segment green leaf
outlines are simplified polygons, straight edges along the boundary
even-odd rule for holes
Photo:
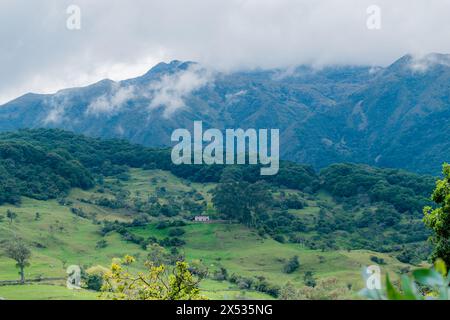
[[[415,282],[405,275],[403,275],[401,280],[403,293],[405,301],[406,300],[423,300],[423,296],[418,292]]]
[[[445,262],[441,259],[440,258],[435,261],[434,266],[435,270],[438,272],[444,277],[447,275],[447,270]]]
[[[386,276],[386,284],[387,298],[390,300],[403,300],[404,298],[391,283],[389,277],[388,273]]]
[[[439,291],[439,300],[448,300],[449,298],[449,294],[448,290],[449,292],[448,286],[442,286]]]
[[[381,291],[382,290],[363,288],[365,289],[360,290],[358,294],[362,297],[371,300],[384,300],[387,298],[385,297],[384,297]]]
[[[413,271],[413,276],[416,281],[421,284],[424,285],[432,287],[438,287],[443,286],[446,282],[440,273],[433,269],[420,269]]]

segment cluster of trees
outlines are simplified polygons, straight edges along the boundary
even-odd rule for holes
[[[20,196],[26,196],[42,200],[64,196],[72,188],[77,187],[85,189],[94,186],[96,178],[115,175],[123,178],[129,167],[142,167],[167,169],[171,166],[170,155],[167,150],[152,150],[123,141],[115,140],[102,140],[85,137],[61,130],[43,129],[35,130],[21,130],[17,132],[0,134],[0,204],[5,202],[16,204],[20,202]]]
[[[300,262],[298,256],[295,256],[293,257],[287,261],[288,262],[284,265],[283,270],[285,273],[290,274],[296,271],[297,271],[300,266]]]
[[[171,228],[167,237],[159,240],[152,236],[147,238],[134,234],[129,228],[146,225],[147,221],[145,220],[135,220],[131,223],[114,221],[115,222],[104,221],[100,233],[104,236],[111,232],[116,232],[121,235],[124,240],[130,242],[134,243],[140,246],[145,250],[149,245],[158,244],[164,247],[170,247],[175,249],[184,245],[185,241],[179,237],[184,236],[184,229],[177,228],[186,224],[182,221],[174,221],[170,222],[162,221],[156,227],[161,229],[166,228]]]
[[[288,192],[265,179],[253,181],[245,178],[246,168],[230,167],[224,169],[220,181],[214,190],[212,199],[215,207],[223,219],[238,221],[258,230],[261,236],[269,235],[279,242],[289,241],[302,244],[313,249],[332,250],[339,248],[356,249],[370,249],[384,252],[393,251],[404,252],[402,245],[415,243],[422,250],[413,250],[409,256],[401,256],[410,261],[421,261],[429,254],[429,247],[424,243],[430,233],[424,226],[417,214],[424,204],[430,203],[426,198],[427,191],[430,194],[432,178],[403,172],[398,170],[376,169],[360,165],[343,164],[332,166],[322,171],[319,177],[321,188],[329,192],[341,206],[331,206],[328,202],[319,200],[319,196],[296,189]],[[308,206],[308,200],[314,200],[320,208],[319,213],[312,215],[296,215],[291,211],[302,209]],[[381,184],[387,184],[389,189],[399,189],[399,193],[385,193],[385,198],[376,192]],[[398,202],[406,202],[400,206]]]
[[[429,198],[434,186],[435,181],[434,177],[415,174],[396,169],[386,169],[371,167],[366,165],[346,164],[336,164],[328,167],[320,172],[321,186],[332,194],[338,200],[346,201],[350,198],[353,198],[366,196],[368,201],[372,203],[376,203],[383,202],[389,204],[396,210],[401,213],[409,212],[419,218],[423,207],[430,204]]]
[[[432,196],[433,201],[438,205],[437,209],[430,206],[424,207],[424,222],[433,232],[431,242],[433,245],[433,249],[432,259],[434,260],[441,259],[446,266],[450,266],[450,164],[444,164],[443,169],[443,178],[437,181],[435,189]]]
[[[228,275],[222,280],[226,280],[232,283],[238,285],[239,288],[243,290],[254,290],[260,292],[265,293],[275,298],[278,298],[280,293],[280,286],[271,283],[263,276],[245,277],[234,273],[229,276]]]
[[[189,165],[174,166],[170,158],[170,150],[147,148],[119,140],[101,140],[77,135],[61,130],[39,129],[0,134],[0,204],[5,202],[18,203],[21,195],[39,199],[62,198],[71,187],[90,188],[97,182],[100,190],[108,189],[114,196],[88,200],[99,205],[115,208],[128,208],[136,212],[153,216],[175,217],[183,213],[196,214],[206,211],[207,205],[201,194],[193,190],[182,196],[169,194],[162,186],[152,198],[133,197],[124,191],[119,182],[128,179],[127,171],[129,167],[167,170],[178,176],[194,182],[216,182],[217,186],[212,193],[213,204],[222,218],[242,223],[258,230],[261,235],[269,235],[281,242],[289,241],[303,244],[311,248],[332,249],[338,247],[375,249],[379,251],[404,250],[399,245],[422,242],[430,235],[419,220],[421,208],[431,203],[428,199],[434,184],[434,178],[405,172],[400,170],[372,168],[364,165],[344,164],[332,165],[317,174],[311,167],[283,161],[276,176],[261,176],[259,166]],[[313,216],[294,215],[292,211],[307,207],[307,198],[316,200],[322,210]],[[337,201],[342,203],[342,207],[330,207],[317,201],[317,190],[327,190]],[[144,246],[149,244],[149,240],[138,237],[127,230],[128,226],[112,225],[126,239]],[[179,246],[184,242],[179,237],[173,236],[163,241],[170,246]],[[118,183],[114,186],[104,184],[104,176],[116,176]],[[89,214],[73,208],[74,214],[89,218]],[[135,223],[147,223],[146,217],[140,214]],[[405,260],[419,258],[402,255]],[[427,254],[425,248],[417,254]],[[293,192],[285,192],[286,187]]]
[[[110,269],[104,276],[105,280],[102,289],[105,298],[117,300],[198,300],[207,299],[201,293],[199,287],[200,279],[192,275],[186,262],[182,261],[177,262],[175,266],[170,268],[162,264],[158,265],[148,262],[145,264],[146,272],[133,273],[128,267],[135,262],[135,258],[130,256],[126,256],[119,262],[113,262]]]
[[[264,182],[257,182],[252,184],[245,181],[237,181],[229,179],[224,181],[217,186],[213,192],[213,203],[218,210],[225,219],[238,221],[249,226],[256,226],[271,205],[272,196],[269,190],[269,186]]]
[[[20,203],[20,196],[26,196],[42,200],[46,200],[50,198],[54,198],[66,192],[71,188],[75,187],[86,188],[92,187],[94,183],[91,173],[68,154],[64,157],[56,152],[47,151],[38,146],[33,145],[23,141],[0,141],[0,204],[7,202],[14,204]]]

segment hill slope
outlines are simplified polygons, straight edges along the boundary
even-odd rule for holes
[[[392,169],[383,169],[351,164],[335,164],[318,173],[307,166],[286,162],[282,163],[279,176],[262,178],[257,167],[243,166],[226,168],[222,166],[172,166],[167,150],[149,149],[123,141],[94,139],[59,130],[39,129],[0,134],[0,169],[6,166],[16,168],[15,174],[8,176],[19,188],[9,190],[11,196],[0,203],[0,244],[16,236],[23,238],[32,250],[31,266],[25,270],[27,278],[65,277],[65,267],[71,264],[80,265],[86,270],[100,266],[107,267],[113,258],[131,254],[138,258],[138,265],[153,257],[153,245],[161,246],[169,264],[183,255],[190,263],[201,263],[209,269],[209,276],[201,285],[210,298],[252,297],[257,298],[277,297],[281,287],[289,281],[301,288],[305,283],[305,273],[311,271],[316,279],[337,278],[337,288],[351,287],[353,291],[347,292],[341,298],[351,298],[362,285],[360,274],[362,266],[380,262],[384,272],[403,273],[427,258],[429,251],[426,241],[428,233],[421,222],[421,207],[428,203],[428,195],[433,188],[434,178]],[[258,211],[254,224],[248,225],[232,220],[217,208],[214,198],[220,190],[219,186],[227,183],[251,188],[263,183],[272,201],[262,211]],[[23,287],[23,298],[44,298],[35,287],[40,285],[0,286],[0,296],[8,298],[18,297]],[[16,263],[5,257],[0,257],[0,281],[17,279]],[[74,296],[60,287],[47,291],[46,298],[96,298],[95,292],[83,292]],[[61,181],[64,187],[53,193],[48,192],[46,186],[55,182],[36,178],[35,174],[40,171],[53,176],[52,180]],[[292,273],[283,272],[285,265],[294,255],[299,257],[300,267]],[[192,223],[192,216],[207,213],[214,221],[208,224]],[[44,155],[42,161],[34,161],[33,152]],[[237,204],[243,193],[238,191],[232,196]],[[15,212],[17,217],[11,220],[7,218],[7,211]],[[58,159],[56,167],[49,159]],[[249,194],[250,200],[258,195]],[[62,285],[62,281],[49,283]],[[44,280],[45,291],[49,288]],[[228,272],[224,278],[223,269]]]
[[[119,82],[105,80],[84,88],[66,89],[52,95],[27,94],[0,107],[0,128],[5,131],[21,128],[57,127],[96,137],[117,137],[148,146],[169,146],[171,132],[177,128],[191,128],[194,120],[203,120],[205,127],[223,128],[279,128],[281,133],[281,158],[312,165],[317,169],[336,162],[352,161],[381,166],[403,168],[417,172],[438,174],[442,163],[448,159],[450,148],[447,138],[450,118],[449,97],[450,58],[446,55],[432,54],[420,59],[405,56],[386,68],[354,67],[327,67],[319,70],[304,66],[289,70],[263,70],[229,73],[213,72],[191,62],[174,61],[168,64],[161,63],[141,77]]]

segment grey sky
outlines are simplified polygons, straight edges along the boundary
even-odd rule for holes
[[[283,67],[305,63],[322,64],[357,64],[386,65],[405,53],[422,54],[430,52],[450,53],[450,0],[327,0],[107,0],[0,0],[0,104],[27,92],[52,92],[65,87],[85,85],[106,78],[117,80],[140,75],[160,61],[179,60],[193,60],[223,70],[260,67],[264,68]],[[66,9],[71,3],[81,7],[81,30],[71,31],[66,28]],[[381,7],[381,30],[368,30],[366,26],[367,15],[366,10],[371,4]]]

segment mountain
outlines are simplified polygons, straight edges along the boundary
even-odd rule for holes
[[[450,56],[445,55],[431,54],[422,59],[415,59],[410,56],[405,56],[381,72],[366,88],[352,94],[343,105],[346,112],[347,128],[356,133],[353,140],[349,142],[350,149],[355,150],[363,145],[367,146],[365,153],[367,158],[360,158],[363,162],[386,166],[402,167],[422,172],[435,172],[439,169],[442,162],[449,160],[450,143],[447,138],[450,133]]]
[[[422,173],[438,173],[443,162],[449,159],[450,145],[448,138],[450,131],[450,55],[430,54],[420,59],[406,55],[387,67],[351,66],[330,66],[319,69],[308,66],[301,66],[286,70],[258,70],[224,73],[209,70],[196,63],[176,61],[159,64],[142,76],[118,82],[104,80],[86,87],[66,89],[50,95],[27,94],[0,107],[0,130],[9,131],[21,128],[60,128],[96,137],[117,137],[148,146],[171,146],[170,135],[175,128],[191,128],[194,120],[202,120],[205,127],[223,128],[280,128],[282,158],[308,164],[321,168],[336,162],[358,162],[385,167],[403,168]]]

